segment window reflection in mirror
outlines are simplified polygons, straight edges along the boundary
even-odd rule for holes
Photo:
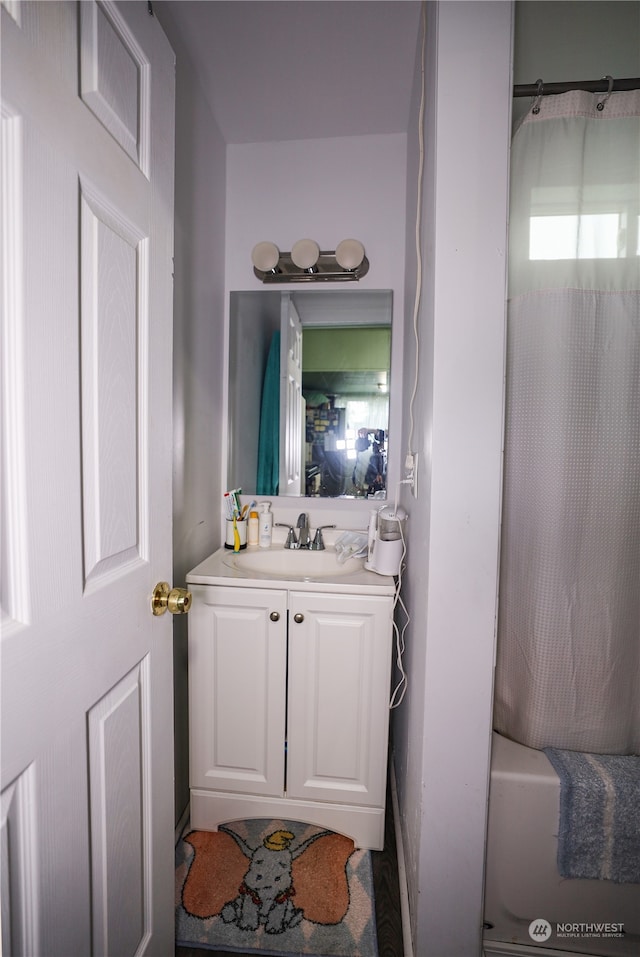
[[[228,487],[241,487],[244,494],[363,498],[385,498],[388,438],[392,295],[390,291],[287,291],[232,292],[230,310]],[[295,371],[296,359],[300,361],[300,374]],[[299,320],[300,337],[294,331]]]

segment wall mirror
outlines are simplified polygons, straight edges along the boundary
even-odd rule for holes
[[[363,498],[386,498],[391,344],[392,291],[260,291],[231,292],[229,322],[229,425],[227,459],[227,488],[241,488],[244,495]]]

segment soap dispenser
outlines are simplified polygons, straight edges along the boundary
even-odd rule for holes
[[[263,548],[267,548],[271,546],[272,542],[273,522],[273,514],[270,510],[271,502],[261,502],[259,505],[260,512],[259,517],[259,546]]]

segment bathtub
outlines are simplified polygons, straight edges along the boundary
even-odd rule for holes
[[[561,878],[556,867],[560,782],[546,755],[493,733],[486,866],[484,951],[485,957],[559,954],[563,952],[601,957],[638,957],[640,953],[640,885]],[[549,922],[550,936],[546,940],[530,938],[529,927],[533,920]],[[577,927],[576,925],[624,924],[623,937],[604,936],[612,928]]]

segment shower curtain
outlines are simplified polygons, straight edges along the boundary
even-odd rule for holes
[[[538,115],[530,111],[515,134],[512,144],[504,495],[494,724],[498,731],[532,748],[554,747],[603,753],[640,753],[640,90],[607,96],[576,92],[542,98]]]
[[[259,429],[257,478],[256,479],[256,494],[261,495],[277,495],[279,488],[279,452],[280,418],[280,354],[281,332],[276,330],[272,336],[263,381]]]

